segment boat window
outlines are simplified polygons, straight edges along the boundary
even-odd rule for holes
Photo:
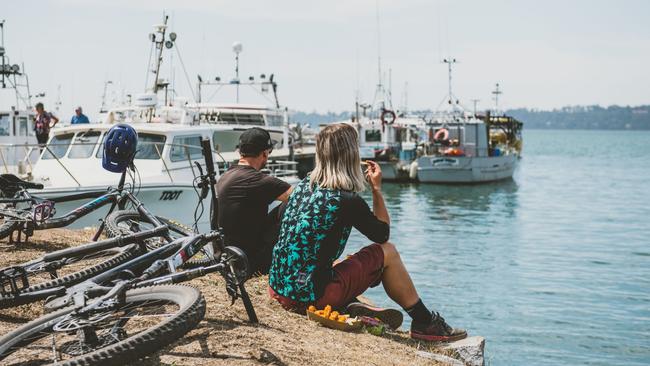
[[[237,124],[260,125],[264,125],[264,117],[260,114],[251,114],[229,113],[220,113],[218,117],[218,121],[223,123],[230,124]]]
[[[166,138],[164,135],[160,135],[144,133],[138,133],[138,144],[135,159],[154,160],[160,159],[162,154]],[[101,145],[96,154],[96,157],[101,158],[103,157],[103,140],[105,137],[105,133]]]
[[[368,142],[380,142],[381,140],[381,131],[379,130],[369,129],[365,131],[365,141]]]
[[[68,154],[68,158],[78,159],[91,157],[99,139],[100,133],[99,131],[82,131],[77,134]]]
[[[214,149],[222,153],[227,152],[234,152],[239,141],[240,135],[245,131],[215,131],[213,135],[213,145]]]
[[[70,133],[68,134],[62,134],[53,136],[50,140],[48,144],[46,149],[43,154],[42,159],[47,159],[62,158],[66,153],[74,135],[75,134]]]
[[[26,136],[33,135],[32,130],[31,130],[29,125],[29,121],[27,117],[19,117],[18,120],[19,121],[18,134],[20,136]]]
[[[190,159],[190,160],[202,158],[201,137],[199,134],[194,136],[180,136],[174,137],[173,142],[171,147],[170,158],[172,162],[180,161]]]
[[[156,160],[160,159],[162,154],[166,138],[164,135],[146,134],[138,134],[138,148],[134,159]]]
[[[282,126],[284,121],[284,120],[283,116],[279,115],[272,115],[270,114],[266,116],[268,125],[271,126]]]
[[[8,114],[4,114],[0,115],[0,136],[7,136],[11,135],[10,123],[10,119]]]
[[[276,142],[275,148],[278,149],[282,147],[283,145],[283,133],[277,132],[270,132],[271,139]]]

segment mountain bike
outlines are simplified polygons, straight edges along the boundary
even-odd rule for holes
[[[18,230],[23,230],[27,227],[40,230],[48,228],[64,226],[104,205],[111,203],[109,213],[98,229],[93,238],[93,242],[48,253],[31,261],[0,269],[0,309],[9,308],[46,299],[50,295],[46,290],[57,287],[68,287],[119,265],[145,252],[179,237],[186,237],[193,233],[190,229],[169,219],[152,215],[132,192],[124,189],[125,173],[123,173],[117,189],[109,189],[108,193],[93,200],[61,218],[48,218],[44,220],[36,220],[30,217],[21,222],[24,226]],[[15,187],[14,201],[23,200],[34,205],[32,210],[37,210],[44,203],[29,194],[26,189],[33,188],[32,183],[18,180]],[[111,212],[116,208],[124,208],[129,203],[137,209],[130,211],[148,223],[148,227],[139,226],[137,230],[133,229],[127,230],[120,218],[125,218],[122,210]],[[113,238],[97,241],[102,232]],[[44,217],[51,214],[47,211],[33,211],[43,213]],[[75,195],[74,200],[79,199],[79,195]]]
[[[42,189],[44,185],[22,180],[14,175],[8,174],[0,175],[0,191],[2,195],[0,199],[0,239],[10,236],[10,242],[16,242],[27,241],[33,234],[35,230],[42,230],[66,227],[81,218],[107,205],[111,205],[107,216],[117,208],[123,210],[129,203],[139,211],[142,204],[131,191],[125,189],[126,171],[121,175],[117,188],[109,188],[106,192],[96,191],[62,196],[51,199],[45,199],[32,194],[28,189]],[[55,204],[59,202],[77,201],[82,199],[91,199],[89,202],[59,217],[55,217]],[[93,241],[97,240],[105,229],[105,219],[101,224],[93,237]],[[149,219],[154,216],[145,212],[139,212]],[[14,232],[18,233],[17,240],[14,240]],[[25,239],[20,239],[23,234]]]
[[[46,303],[46,309],[52,312],[20,327],[0,339],[0,361],[10,363],[28,361],[35,364],[55,363],[59,365],[100,364],[123,364],[148,355],[175,341],[197,326],[205,315],[205,300],[198,289],[176,284],[212,273],[219,273],[225,278],[227,292],[233,303],[239,298],[243,300],[250,322],[257,323],[257,316],[243,284],[248,275],[248,266],[245,254],[237,247],[223,247],[223,237],[219,231],[207,233],[178,239],[70,288],[50,289],[51,294],[58,297]],[[192,256],[208,243],[215,243],[219,248],[221,254],[214,264],[177,272]]]

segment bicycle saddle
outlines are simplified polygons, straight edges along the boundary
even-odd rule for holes
[[[8,192],[16,192],[19,188],[30,189],[42,189],[44,188],[43,184],[30,182],[23,180],[12,174],[0,174],[0,190]]]

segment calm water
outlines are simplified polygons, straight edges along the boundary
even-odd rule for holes
[[[467,328],[471,334],[486,336],[487,363],[494,365],[578,365],[650,365],[650,132],[525,131],[524,156],[513,181],[479,186],[401,185],[385,183],[384,190],[392,220],[391,240],[396,243],[426,303],[431,304],[453,325]],[[394,306],[379,286],[368,294],[381,305]],[[355,231],[346,250],[352,253],[368,241]]]

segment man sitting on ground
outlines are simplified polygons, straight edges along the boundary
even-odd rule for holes
[[[246,130],[240,137],[238,148],[241,156],[238,165],[234,165],[220,177],[217,184],[218,206],[218,224],[224,231],[226,245],[232,245],[241,248],[247,255],[251,274],[259,273],[264,274],[268,273],[271,261],[272,249],[277,240],[279,218],[270,217],[268,211],[269,205],[276,200],[286,203],[292,190],[291,186],[286,182],[263,173],[259,170],[265,167],[275,144],[266,130],[257,127]]]

